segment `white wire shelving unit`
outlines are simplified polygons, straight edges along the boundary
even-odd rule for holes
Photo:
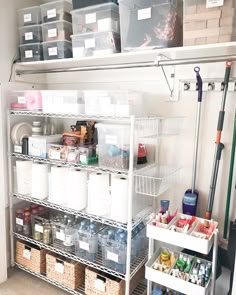
[[[130,281],[135,274],[141,269],[147,261],[147,251],[139,256],[134,263],[131,263],[131,250],[132,230],[141,222],[147,222],[152,211],[152,207],[145,208],[133,218],[133,195],[134,191],[145,194],[143,190],[147,190],[146,195],[150,196],[153,194],[157,195],[167,189],[171,184],[171,177],[177,173],[179,169],[174,169],[171,174],[169,170],[164,173],[154,173],[153,175],[145,174],[148,170],[157,165],[158,156],[157,149],[160,137],[173,135],[179,132],[183,118],[161,118],[157,117],[137,118],[133,116],[120,118],[121,117],[110,117],[78,115],[46,113],[41,112],[21,111],[10,110],[8,117],[8,144],[9,148],[8,152],[9,166],[9,184],[11,231],[11,264],[16,266],[14,252],[14,239],[19,239],[55,253],[79,262],[83,264],[104,272],[126,281],[126,286],[125,295],[130,295]],[[12,118],[14,118],[14,122],[21,119],[25,117],[32,120],[37,117],[50,117],[64,119],[69,119],[113,122],[122,122],[130,126],[130,146],[129,169],[127,170],[100,167],[97,165],[87,165],[73,164],[60,161],[41,158],[12,152],[10,137]],[[90,171],[97,171],[125,175],[129,178],[128,197],[128,222],[124,224],[107,218],[92,215],[87,213],[86,210],[78,211],[55,204],[51,203],[47,199],[43,200],[35,199],[28,195],[23,195],[19,194],[13,190],[13,179],[12,172],[13,162],[18,159],[46,163],[52,165],[59,165],[74,168],[78,167]],[[15,199],[34,203],[63,212],[92,220],[108,225],[127,230],[127,243],[126,272],[125,274],[114,271],[103,266],[101,253],[100,252],[97,259],[94,263],[80,258],[59,248],[36,241],[30,237],[26,237],[14,232],[14,212],[14,201]],[[153,163],[143,166],[139,169],[135,168],[134,162],[135,156],[135,147],[140,141],[145,144],[145,142],[152,143],[155,149],[151,152]],[[84,294],[84,290],[70,290],[50,280],[43,274],[38,275],[18,264],[17,266],[22,269],[67,291],[72,294]],[[136,295],[145,294],[146,290],[145,285],[140,285],[132,294]],[[166,185],[161,186],[162,182]]]

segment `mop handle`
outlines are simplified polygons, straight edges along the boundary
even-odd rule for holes
[[[217,133],[216,142],[214,143],[219,144],[221,141],[221,136],[223,128],[225,112],[225,105],[228,88],[228,86],[230,75],[231,70],[232,66],[232,62],[231,61],[227,61],[226,63],[226,67],[224,81],[224,88],[222,104],[221,109],[219,113],[217,131]]]
[[[200,73],[200,66],[199,68],[198,66],[194,68],[195,74],[196,72],[196,77],[198,85],[198,102],[202,102],[202,94],[203,84],[202,79],[199,73]]]

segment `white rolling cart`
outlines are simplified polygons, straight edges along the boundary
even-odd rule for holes
[[[145,276],[148,281],[148,290],[147,294],[150,295],[152,294],[152,284],[153,282],[167,287],[187,295],[214,295],[215,293],[216,270],[217,264],[218,238],[218,233],[217,224],[215,221],[216,228],[212,234],[209,240],[200,239],[192,234],[194,231],[195,226],[194,225],[192,231],[188,234],[181,233],[173,231],[168,228],[162,228],[154,226],[150,222],[147,226],[147,235],[149,239],[149,260],[146,266]],[[160,254],[160,250],[155,250],[155,241],[166,243],[173,246],[178,247],[182,249],[186,249],[190,250],[206,255],[210,252],[213,246],[212,270],[211,277],[206,287],[199,286],[189,282],[174,277],[169,274],[163,273],[154,269],[152,266]],[[197,221],[201,221],[203,219],[197,218]]]

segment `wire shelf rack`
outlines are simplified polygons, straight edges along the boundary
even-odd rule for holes
[[[25,267],[17,263],[15,263],[15,266],[20,269],[38,278],[42,279],[42,280],[51,284],[71,294],[76,295],[85,295],[85,287],[83,284],[79,289],[73,290],[68,288],[50,279],[45,275],[47,274],[40,274],[36,273]],[[140,283],[132,293],[132,295],[145,295],[147,291],[146,286],[144,283]]]
[[[94,268],[95,269],[99,270],[124,280],[126,275],[107,268],[103,266],[102,259],[102,253],[100,252],[99,251],[98,256],[95,262],[92,262],[81,258],[76,256],[73,254],[54,247],[35,240],[29,237],[24,236],[17,233],[13,233],[13,236],[17,238],[18,239],[28,242],[41,248],[44,249],[48,250],[52,252],[81,263]],[[146,263],[147,259],[147,253],[145,252],[137,258],[135,262],[131,265],[131,278],[135,275],[140,268]]]
[[[127,223],[121,223],[114,220],[108,219],[98,216],[89,214],[85,211],[79,211],[75,210],[65,207],[49,202],[46,200],[40,200],[27,195],[23,195],[15,193],[14,194],[13,192],[12,197],[29,202],[33,203],[63,212],[69,214],[95,221],[107,225],[127,230]],[[138,213],[133,220],[132,227],[133,230],[140,222],[143,222],[148,221],[149,217],[150,216],[152,212],[152,208],[151,207],[147,207]]]
[[[128,170],[117,169],[101,167],[97,165],[81,165],[83,164],[64,162],[66,161],[55,160],[47,159],[35,156],[26,155],[17,153],[12,153],[11,156],[16,158],[19,159],[25,160],[34,161],[38,162],[52,165],[69,167],[74,168],[80,168],[86,170],[97,172],[105,172],[113,174],[128,175]]]

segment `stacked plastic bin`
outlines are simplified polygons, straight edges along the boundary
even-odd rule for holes
[[[73,30],[72,42],[73,46],[73,58],[79,58],[84,56],[103,55],[120,52],[120,42],[119,13],[119,9],[116,1],[112,0],[108,1],[95,0],[91,1],[73,1],[74,9],[71,13],[72,14]]]
[[[43,52],[44,60],[71,58],[72,56],[72,46],[71,39],[72,31],[71,16],[70,11],[72,10],[72,6],[70,2],[63,0],[58,0],[41,5],[42,28],[43,42]]]
[[[19,45],[21,60],[22,62],[26,62],[37,61],[42,60],[43,56],[42,51],[42,46],[41,42],[42,42],[41,19],[40,8],[38,5],[33,7],[29,7],[22,9],[18,10],[19,35],[19,41],[20,39]]]

